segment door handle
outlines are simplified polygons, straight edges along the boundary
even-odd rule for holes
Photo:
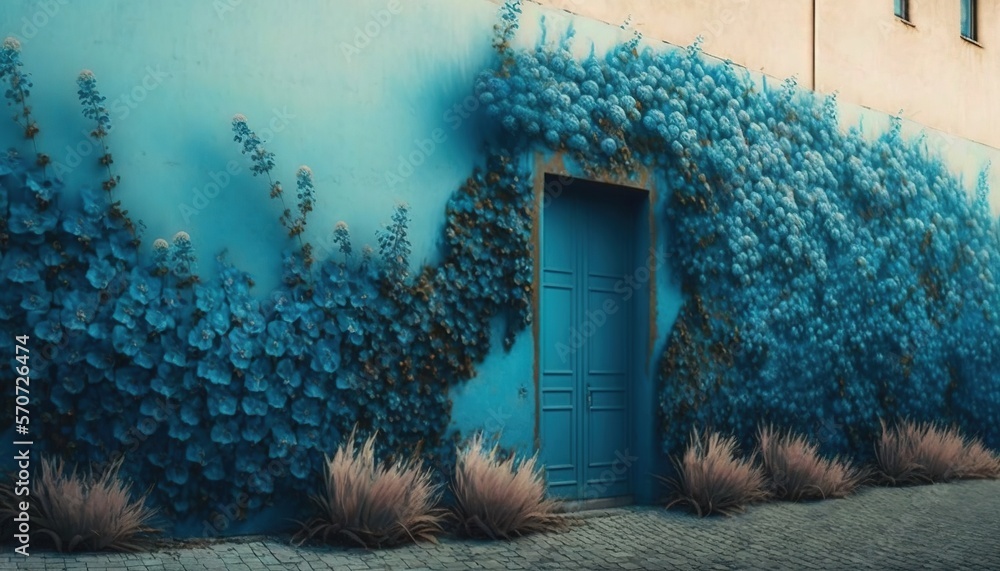
[[[587,389],[587,400],[588,408],[592,409],[593,405],[593,395],[591,387],[589,383],[588,382]]]

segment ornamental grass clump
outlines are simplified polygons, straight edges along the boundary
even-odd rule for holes
[[[759,454],[764,474],[767,479],[770,494],[778,499],[795,501],[846,497],[859,485],[865,475],[847,461],[836,458],[829,459],[821,456],[817,446],[801,435],[795,435],[791,431],[781,432],[769,426],[760,426],[758,430]]]
[[[881,480],[891,485],[909,485],[950,481],[956,479],[1000,479],[1000,458],[977,439],[966,439],[956,427],[945,427],[932,423],[917,423],[910,421],[902,421],[892,428],[882,421],[882,434],[876,445],[876,458]]]
[[[455,499],[454,513],[459,533],[471,537],[487,537],[493,539],[509,539],[531,533],[561,531],[568,528],[569,520],[559,512],[559,503],[546,497],[546,486],[541,469],[537,465],[537,456],[519,459],[515,456],[501,459],[498,444],[487,450],[481,435],[476,435],[464,448],[458,451],[453,488]]]
[[[321,513],[305,523],[292,539],[293,545],[300,545],[309,540],[316,539],[326,542],[349,541],[368,548],[393,546],[409,542],[428,541],[436,543],[436,535],[442,531],[443,511],[435,507],[440,498],[439,486],[432,484],[430,472],[424,469],[421,461],[415,458],[394,463],[390,465],[376,460],[374,450],[376,434],[371,435],[358,451],[355,446],[355,434],[353,430],[346,442],[338,448],[333,458],[326,458],[324,494],[311,497]]]
[[[130,484],[119,478],[120,460],[112,464],[99,474],[78,475],[75,469],[68,473],[63,461],[41,458],[40,463],[40,474],[35,477],[31,489],[30,514],[32,526],[40,536],[51,539],[55,548],[60,552],[83,551],[111,551],[134,552],[146,549],[150,546],[150,535],[160,531],[149,524],[157,512],[145,505],[146,496],[132,497]]]
[[[668,504],[668,508],[677,505],[687,506],[701,517],[715,513],[730,515],[744,511],[747,505],[767,499],[768,495],[763,471],[754,464],[753,457],[746,459],[740,457],[736,438],[715,432],[706,431],[700,434],[693,429],[688,447],[681,459],[674,458],[673,462],[678,476],[678,480],[664,480],[674,488],[675,499]]]

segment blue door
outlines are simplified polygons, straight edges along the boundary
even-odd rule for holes
[[[570,188],[543,207],[540,313],[540,377],[539,381],[541,458],[546,467],[550,495],[573,500],[625,497],[631,493],[628,463],[629,437],[629,401],[632,321],[631,294],[624,277],[633,271],[634,206],[610,189],[599,192]]]

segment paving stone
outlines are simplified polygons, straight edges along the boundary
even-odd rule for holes
[[[644,569],[660,571],[675,569],[789,569],[822,571],[844,569],[1000,569],[1000,549],[995,548],[1000,532],[1000,481],[986,481],[906,488],[868,488],[847,499],[800,504],[774,503],[752,507],[744,514],[731,518],[697,518],[690,514],[653,507],[631,507],[588,514],[566,533],[523,537],[512,541],[473,541],[444,537],[439,545],[427,544],[379,550],[333,547],[292,547],[286,539],[268,538],[141,554],[67,554],[36,552],[27,560],[10,551],[0,553],[0,569],[84,571],[190,571],[199,570],[270,571],[318,571],[331,569],[355,571],[432,569],[436,570],[503,569]]]

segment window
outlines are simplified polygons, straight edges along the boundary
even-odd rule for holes
[[[964,38],[974,41],[977,41],[977,4],[976,0],[961,0],[961,33]]]
[[[894,10],[895,16],[905,21],[909,21],[909,0],[894,0]]]

